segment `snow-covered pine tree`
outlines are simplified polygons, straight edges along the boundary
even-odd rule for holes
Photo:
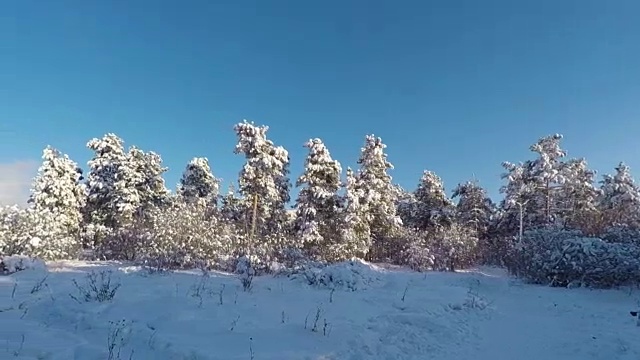
[[[282,237],[288,228],[286,206],[290,199],[289,164],[289,154],[282,146],[275,146],[273,142],[267,139],[268,126],[257,126],[245,120],[234,127],[238,140],[235,150],[235,154],[241,154],[245,156],[246,162],[238,177],[239,191],[242,196],[244,212],[250,221],[248,225],[250,237],[258,236],[266,240],[261,243],[267,252],[274,251],[276,247],[282,246]],[[251,252],[259,244],[255,243],[247,245],[247,252]]]
[[[300,243],[300,247],[305,247],[315,255],[326,257],[335,244],[339,244],[339,228],[340,198],[338,194],[341,184],[340,178],[341,172],[341,164],[332,158],[329,151],[320,139],[316,138],[308,141],[304,146],[309,149],[303,174],[297,180],[296,187],[301,187],[295,206],[296,210],[295,227],[297,235],[296,241]]]
[[[88,162],[89,170],[86,186],[88,194],[86,210],[89,224],[103,231],[113,230],[131,221],[141,202],[138,192],[134,185],[138,177],[130,165],[128,156],[123,145],[123,140],[114,134],[108,133],[101,139],[94,138],[88,142],[87,147],[94,152],[94,157]]]
[[[527,178],[532,182],[531,186],[535,189],[534,191],[533,204],[530,204],[531,215],[535,216],[534,222],[539,225],[548,225],[557,220],[558,213],[562,210],[559,205],[557,200],[562,189],[565,179],[563,170],[564,164],[561,160],[566,156],[566,152],[559,146],[563,136],[559,134],[553,134],[539,139],[535,144],[531,145],[530,150],[538,154],[538,158],[532,161],[526,169],[528,173]]]
[[[178,194],[188,201],[200,199],[205,199],[209,204],[216,205],[219,192],[219,185],[220,181],[213,175],[207,158],[203,157],[195,157],[189,162],[184,171],[179,183]]]
[[[564,179],[562,191],[558,195],[558,204],[564,224],[571,229],[578,229],[587,234],[596,234],[600,229],[600,218],[597,206],[598,199],[600,195],[600,191],[594,184],[596,172],[588,168],[587,163],[585,159],[572,159],[564,163],[562,170]]]
[[[508,182],[499,190],[506,195],[500,207],[504,210],[501,226],[505,234],[515,235],[520,224],[520,217],[522,217],[522,229],[549,225],[560,220],[563,212],[562,193],[565,180],[565,164],[562,160],[567,154],[559,145],[563,135],[555,134],[540,138],[530,149],[539,155],[536,159],[517,164],[506,162],[502,164],[506,171],[501,177]]]
[[[341,231],[341,245],[333,251],[336,254],[340,254],[345,258],[357,257],[364,258],[369,252],[372,244],[371,239],[371,230],[370,225],[372,218],[371,213],[368,208],[368,203],[366,202],[365,191],[359,179],[352,169],[348,167],[346,171],[346,180],[344,184],[343,208],[340,220],[342,224]]]
[[[413,227],[422,230],[433,230],[436,228],[446,228],[451,226],[454,220],[454,204],[446,194],[441,178],[433,172],[425,170],[414,193],[416,201],[414,211]]]
[[[404,226],[409,229],[413,229],[414,225],[413,223],[416,205],[417,201],[415,197],[415,193],[406,190],[398,186],[399,195],[396,203],[397,213],[401,220]]]
[[[472,230],[478,238],[482,238],[486,235],[495,207],[492,201],[487,195],[486,191],[479,185],[477,181],[470,181],[458,185],[453,191],[452,198],[459,198],[456,208],[456,220],[462,225]]]
[[[53,148],[48,147],[43,150],[43,162],[33,182],[29,202],[31,206],[23,210],[17,207],[7,207],[0,211],[0,255],[8,255],[19,254],[39,257],[45,259],[64,259],[76,257],[80,248],[78,232],[82,218],[81,210],[85,197],[83,186],[79,182],[82,178],[82,172],[73,161]]]
[[[497,256],[503,247],[503,243],[499,239],[490,234],[493,217],[496,209],[494,204],[485,191],[475,180],[458,185],[453,192],[453,198],[459,198],[456,208],[456,222],[466,230],[457,232],[462,235],[468,235],[467,239],[460,244],[465,249],[469,250],[478,245],[476,254],[485,263],[495,264],[499,263],[499,257]],[[465,236],[459,236],[463,240]],[[470,244],[474,246],[467,246]]]
[[[47,233],[40,233],[36,235],[42,240],[40,247],[43,251],[47,251],[51,257],[67,258],[76,256],[81,246],[80,237],[80,228],[82,220],[82,211],[86,198],[85,187],[80,183],[82,179],[82,170],[66,155],[51,147],[46,147],[43,152],[42,164],[32,186],[29,202],[32,206],[33,218],[43,220],[47,217],[52,217],[45,222],[55,225],[54,227],[48,226]]]
[[[246,226],[248,223],[245,219],[246,214],[242,207],[243,199],[239,198],[235,189],[233,183],[231,183],[226,194],[221,196],[220,212],[221,218],[228,222],[231,222],[242,228]]]
[[[396,211],[396,204],[399,194],[398,188],[392,182],[392,177],[388,174],[389,170],[393,169],[393,165],[387,160],[386,147],[381,138],[373,135],[367,135],[358,160],[359,168],[356,181],[362,192],[360,203],[368,210],[369,226],[375,252],[372,257],[387,257],[396,244],[387,244],[388,240],[394,237],[401,230],[402,222]]]
[[[631,175],[629,167],[621,161],[616,168],[616,175],[604,175],[601,184],[602,195],[599,202],[599,207],[605,219],[605,224],[609,226],[626,225],[635,228],[640,227],[640,189]]]
[[[144,210],[156,206],[161,206],[167,202],[169,195],[169,191],[166,187],[163,175],[168,169],[162,166],[162,159],[160,155],[154,152],[145,152],[133,146],[129,149],[127,158],[129,168],[131,168],[134,179],[133,186],[137,192],[140,203],[140,210]]]
[[[529,208],[533,204],[534,190],[532,183],[529,179],[527,169],[530,163],[523,163],[515,164],[508,162],[503,162],[502,165],[506,171],[500,177],[508,183],[500,187],[500,192],[505,195],[500,204],[497,218],[497,222],[495,225],[496,235],[502,238],[510,238],[516,235],[521,236],[525,228],[528,228],[532,222],[530,215]]]
[[[85,214],[87,221],[85,235],[90,245],[96,246],[96,254],[105,257],[124,259],[133,259],[140,247],[144,247],[148,236],[147,228],[155,208],[169,204],[169,194],[162,176],[166,169],[162,165],[162,158],[154,152],[145,152],[133,146],[126,153],[122,139],[110,132],[101,139],[92,139],[86,146],[94,152],[94,157],[88,162],[90,169],[87,181],[88,198]]]

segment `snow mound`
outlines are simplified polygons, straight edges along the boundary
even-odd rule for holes
[[[351,260],[329,265],[322,265],[318,264],[304,265],[297,269],[291,271],[288,276],[293,279],[298,279],[306,281],[308,285],[322,288],[337,289],[341,289],[354,291],[366,289],[381,281],[384,270],[374,265],[358,259]]]
[[[41,260],[22,255],[3,256],[0,261],[0,271],[9,274],[25,270],[45,270],[47,265]]]

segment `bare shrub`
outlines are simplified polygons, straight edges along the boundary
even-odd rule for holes
[[[85,284],[79,284],[76,280],[72,280],[73,284],[77,288],[79,297],[74,296],[70,294],[70,297],[80,303],[83,302],[107,302],[112,301],[121,285],[120,283],[112,283],[111,275],[113,271],[107,270],[102,271],[98,272],[93,271],[86,275]]]

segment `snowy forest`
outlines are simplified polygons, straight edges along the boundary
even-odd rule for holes
[[[130,261],[159,269],[195,268],[234,270],[247,267],[257,274],[268,273],[279,267],[294,267],[306,261],[330,263],[355,258],[398,264],[417,270],[451,271],[479,264],[498,265],[531,282],[556,286],[579,286],[608,287],[640,281],[640,191],[625,163],[618,164],[613,175],[597,176],[584,159],[567,158],[561,145],[562,135],[545,136],[530,146],[531,159],[518,163],[503,163],[501,201],[493,202],[478,182],[469,181],[447,191],[438,175],[427,169],[409,192],[394,183],[389,171],[393,169],[381,138],[369,135],[364,138],[357,169],[343,168],[319,138],[309,140],[305,145],[308,149],[303,174],[290,175],[288,151],[267,138],[268,128],[244,121],[233,126],[237,140],[234,153],[246,159],[234,187],[222,190],[207,158],[195,157],[186,166],[175,193],[167,188],[162,174],[166,171],[159,154],[132,146],[126,150],[123,140],[113,133],[89,141],[86,146],[94,152],[85,172],[68,156],[51,147],[47,147],[26,208],[6,207],[0,210],[0,256],[21,255],[49,260],[81,258]],[[298,189],[297,198],[291,199],[292,186]]]

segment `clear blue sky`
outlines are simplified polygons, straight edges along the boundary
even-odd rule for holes
[[[321,137],[344,167],[355,165],[365,133],[375,133],[388,144],[389,159],[397,166],[391,175],[406,188],[413,188],[425,168],[441,174],[448,190],[475,175],[493,195],[497,195],[501,162],[529,159],[528,146],[541,136],[556,132],[566,135],[564,143],[571,156],[584,157],[601,173],[611,171],[618,161],[625,160],[638,175],[640,164],[640,2],[632,0],[608,1],[426,1],[341,1],[227,0],[151,1],[24,0],[4,2],[0,11],[0,164],[37,159],[47,143],[65,152],[84,167],[91,154],[84,146],[89,139],[114,131],[129,144],[160,153],[170,170],[165,179],[173,189],[186,162],[195,156],[208,156],[215,174],[227,182],[235,180],[243,160],[232,153],[235,141],[232,126],[245,118],[271,127],[270,138],[291,152],[293,180],[300,174],[305,154],[302,144],[311,137]]]

